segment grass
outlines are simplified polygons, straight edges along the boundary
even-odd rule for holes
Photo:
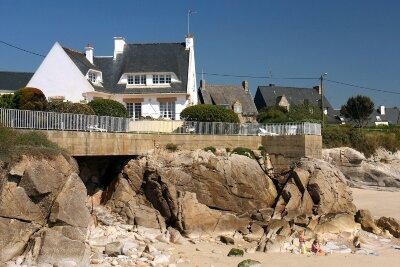
[[[47,138],[45,134],[35,131],[19,131],[8,128],[2,127],[0,125],[0,160],[7,161],[11,159],[19,156],[23,154],[38,157],[48,157],[56,155],[60,153],[65,153],[65,151],[58,147],[58,145],[52,142]]]
[[[323,139],[323,144],[325,148],[328,148],[345,146],[353,148],[365,154],[366,157],[373,155],[378,148],[382,147],[389,151],[394,152],[400,149],[400,126],[370,127],[361,129],[352,127],[348,125],[326,125],[323,129],[322,135]]]
[[[172,143],[168,143],[165,148],[169,151],[174,152],[178,150],[178,146],[176,144]]]

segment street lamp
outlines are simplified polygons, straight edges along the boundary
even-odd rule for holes
[[[325,74],[321,74],[320,79],[320,85],[321,101],[321,127],[324,127],[324,102],[323,98],[324,100],[323,87],[323,77],[327,75],[327,73],[323,73]]]

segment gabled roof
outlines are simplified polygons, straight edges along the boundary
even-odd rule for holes
[[[32,77],[34,73],[26,72],[16,72],[4,71],[0,71],[0,91],[10,93],[8,92],[13,92],[21,88],[26,87],[29,81]]]
[[[114,94],[140,94],[163,93],[186,93],[189,61],[189,50],[185,50],[185,43],[156,43],[152,44],[125,44],[123,53],[118,55],[115,61],[112,57],[93,57],[93,64],[88,61],[85,54],[68,48],[63,48],[67,54],[82,73],[84,76],[91,69],[101,71],[103,81],[102,86],[97,86],[92,84],[96,91]],[[155,73],[157,72],[170,72],[175,73],[180,82],[172,83],[166,87],[126,88],[126,84],[117,84],[123,73]]]
[[[314,105],[318,105],[321,97],[317,90],[318,89],[310,88],[286,87],[272,85],[268,86],[258,86],[256,94],[254,101],[256,105],[258,110],[266,106],[276,106],[278,97],[282,97],[284,95],[291,105],[298,105],[307,103]],[[328,100],[324,97],[324,107],[327,107],[328,109],[332,109],[332,107]]]
[[[238,100],[242,105],[242,115],[255,115],[258,113],[255,105],[252,98],[250,91],[245,91],[241,85],[218,85],[206,84],[204,88],[199,88],[199,98],[201,103],[204,104],[225,105],[231,107]]]

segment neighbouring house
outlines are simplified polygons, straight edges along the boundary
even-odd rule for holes
[[[238,114],[240,121],[245,123],[256,122],[256,117],[258,113],[255,105],[253,101],[249,86],[247,81],[243,81],[241,85],[224,85],[206,84],[205,80],[200,80],[200,86],[198,91],[199,97],[199,102],[203,104],[211,104],[221,106],[228,109],[232,109],[236,113]]]
[[[368,121],[367,126],[392,125],[398,125],[400,122],[400,111],[398,107],[388,108],[382,105],[376,109],[375,108],[373,112],[370,116]],[[340,114],[340,110],[336,109],[329,112],[327,118],[327,123],[334,124],[352,124],[351,121]]]
[[[268,86],[258,86],[254,99],[254,101],[258,111],[266,107],[279,106],[289,110],[291,105],[300,105],[304,104],[313,105],[321,107],[321,91],[319,86],[312,88],[285,87],[281,86],[275,86],[273,83]],[[333,110],[331,105],[324,95],[323,97],[324,115],[328,114],[330,110]]]
[[[114,37],[114,52],[112,56],[95,56],[93,46],[87,45],[84,52],[77,51],[63,47],[59,43],[55,43],[27,85],[40,88],[50,100],[66,100],[74,102],[87,102],[97,98],[112,99],[123,103],[127,108],[131,118],[138,119],[142,117],[160,118],[176,120],[180,120],[180,112],[187,106],[197,104],[197,92],[193,35],[187,35],[184,43],[168,43],[128,44],[123,37]]]
[[[26,86],[33,75],[33,73],[27,72],[18,72],[4,71],[0,71],[0,95],[3,94],[11,94],[15,92],[17,90]]]

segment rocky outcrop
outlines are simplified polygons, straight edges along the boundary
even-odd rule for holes
[[[376,224],[369,210],[359,210],[356,212],[355,219],[356,222],[361,224],[362,229],[366,231],[371,232],[378,235],[382,232]]]
[[[388,217],[380,217],[376,222],[377,226],[383,230],[387,230],[390,234],[397,238],[400,238],[400,221],[395,219],[396,218]]]
[[[86,197],[86,188],[77,174],[78,170],[76,162],[72,159],[59,154],[50,158],[38,158],[23,156],[3,167],[0,179],[0,234],[1,238],[0,245],[0,262],[6,262],[26,251],[25,264],[29,265],[36,264],[62,264],[66,261],[74,262],[78,266],[87,266],[89,258],[89,251],[85,244],[85,240],[90,217],[89,212],[85,205]]]
[[[392,187],[400,187],[400,153],[392,153],[382,149],[378,149],[375,154],[375,155],[368,159],[361,153],[351,148],[345,147],[339,147],[341,148],[323,149],[323,156],[324,160],[332,164],[341,170],[352,186],[362,187],[365,186]]]

